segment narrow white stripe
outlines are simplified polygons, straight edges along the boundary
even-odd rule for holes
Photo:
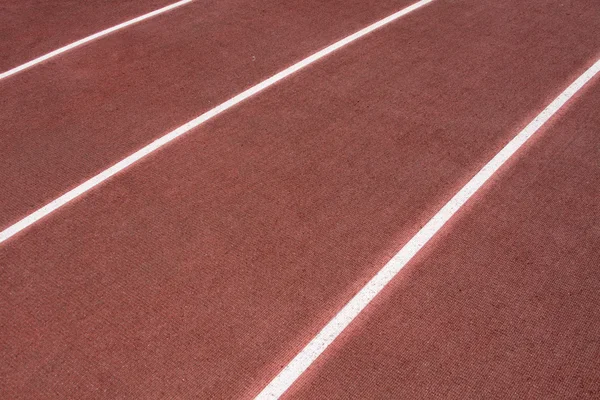
[[[0,74],[0,80],[22,71],[58,55],[87,43],[104,36],[134,24],[163,13],[185,4],[192,2],[194,0],[182,0],[172,4],[130,20],[91,35],[53,51],[21,65]]]
[[[290,362],[261,392],[255,399],[272,399],[279,398],[322,353],[414,256],[445,224],[488,179],[570,99],[591,79],[600,71],[600,59],[586,71],[579,77],[538,115],[497,154],[429,220],[427,224],[412,237],[404,246],[325,326]]]
[[[393,14],[355,33],[340,40],[278,73],[241,93],[163,136],[71,190],[7,228],[0,233],[0,244],[11,237],[94,187],[180,136],[219,114],[267,88],[303,68],[328,55],[334,51],[399,18],[429,3],[434,0],[422,0]]]

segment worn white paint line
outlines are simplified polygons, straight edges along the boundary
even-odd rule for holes
[[[412,237],[404,246],[323,328],[282,370],[261,392],[255,399],[277,399],[283,394],[381,291],[417,253],[446,223],[489,179],[525,143],[590,80],[600,71],[600,60],[598,60],[555,99],[503,148],[429,220],[427,224]]]
[[[101,183],[172,141],[226,110],[251,97],[298,71],[326,56],[338,49],[399,18],[435,0],[421,0],[340,40],[317,52],[250,88],[172,131],[163,136],[76,187],[0,232],[0,244],[19,232],[90,190]]]
[[[0,74],[0,80],[1,80],[50,59],[68,51],[114,32],[171,10],[193,1],[194,0],[182,0],[177,2],[156,10],[104,30],[86,37],[77,41],[62,47],[9,70]]]

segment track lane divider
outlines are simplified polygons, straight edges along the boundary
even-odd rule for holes
[[[255,399],[262,400],[280,398],[304,372],[404,267],[430,240],[446,223],[531,137],[600,71],[600,58],[588,69],[574,81],[486,164],[412,237],[390,261],[342,308],[302,350],[287,364],[259,394]]]
[[[337,50],[419,8],[435,0],[421,0],[350,35],[309,56],[250,88],[170,132],[159,138],[103,171],[89,179],[0,232],[0,243],[4,242],[21,231],[45,217],[135,163],[179,137],[239,103],[255,95],[278,82]]]
[[[97,39],[142,21],[153,17],[194,1],[195,0],[182,0],[177,2],[127,21],[81,39],[32,60],[2,73],[0,73],[0,80],[4,79],[17,73],[32,67],[56,56]]]

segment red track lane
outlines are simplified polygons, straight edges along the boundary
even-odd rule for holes
[[[3,72],[84,37],[175,2],[167,0],[123,0],[106,2],[106,0],[71,0],[67,1],[27,0],[3,0],[0,8],[0,72]]]
[[[160,136],[312,53],[353,32],[410,4],[412,0],[381,1],[374,5],[359,0],[345,1],[292,1],[268,0],[260,3],[228,0],[216,2],[198,1],[128,28],[0,82],[0,150],[0,176],[3,192],[0,202],[0,227],[4,227],[31,212]]]
[[[600,397],[600,245],[600,112],[600,80],[596,80],[580,98],[574,101],[564,116],[542,132],[511,166],[502,171],[494,184],[487,187],[403,272],[316,363],[285,398],[324,399],[370,398],[443,399],[596,399]]]
[[[215,119],[6,243],[0,253],[0,325],[4,331],[0,338],[0,388],[9,398],[176,398],[243,397],[255,394],[476,170],[597,57],[599,49],[597,7],[579,2],[562,7],[559,1],[516,2],[439,1],[374,34]],[[135,119],[138,104],[131,103],[126,114]],[[141,82],[158,86],[162,76]],[[165,115],[181,111],[176,107],[164,110]],[[154,107],[144,118],[161,113]],[[268,48],[264,55],[281,50]],[[123,80],[121,86],[137,81]]]

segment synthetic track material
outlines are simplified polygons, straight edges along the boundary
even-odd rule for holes
[[[21,65],[15,67],[7,71],[0,73],[0,80],[4,79],[30,68],[59,56],[68,51],[71,51],[79,47],[114,33],[120,30],[167,12],[186,4],[188,4],[193,0],[180,0],[179,2],[173,3],[157,10],[152,11],[148,13],[126,21],[70,43],[65,45],[46,54],[40,56]]]
[[[577,2],[455,1],[436,3],[378,32],[222,115],[78,201],[19,236],[0,249],[0,360],[0,387],[6,398],[116,398],[205,397],[243,398],[255,396],[319,330],[479,168],[571,81],[599,54],[597,4]],[[290,30],[276,29],[264,37],[286,37],[291,41],[273,48],[270,41],[246,42],[267,31],[260,17],[244,25],[216,24],[221,46],[193,59],[179,60],[203,35],[165,35],[171,39],[157,43],[146,39],[163,31],[153,20],[101,43],[105,52],[87,45],[75,60],[65,56],[60,68],[44,66],[19,74],[20,90],[32,86],[29,103],[49,106],[68,70],[79,72],[66,87],[74,87],[47,116],[35,107],[14,107],[11,112],[23,111],[25,129],[8,131],[15,146],[7,156],[21,163],[22,188],[14,183],[10,162],[4,165],[2,182],[9,186],[2,204],[14,220],[23,204],[35,208],[52,187],[64,189],[105,167],[112,159],[197,115],[201,103],[207,108],[272,73],[277,60],[285,65],[377,19],[368,13],[381,4],[314,2],[297,13],[305,18],[282,18],[296,9],[287,4],[269,11],[269,21],[285,21]],[[315,11],[320,5],[352,14],[364,4],[363,23],[357,21]],[[181,28],[194,19],[199,33],[196,10],[190,16],[169,12]],[[54,126],[71,94],[76,111]],[[157,66],[157,70],[129,69],[136,57]],[[416,303],[427,303],[431,292],[416,290],[410,293]],[[2,100],[18,106],[17,88],[1,86],[13,94]],[[37,147],[19,146],[18,134],[23,132]],[[89,81],[109,83],[106,92],[96,93]],[[256,48],[261,50],[262,67],[251,69]],[[219,57],[222,51],[232,63],[202,63]],[[93,129],[82,121],[82,115],[99,124]],[[232,21],[244,20],[230,8]],[[114,51],[118,56],[108,62],[104,57]],[[147,49],[143,57],[132,49]],[[440,328],[439,337],[452,333]],[[41,197],[22,195],[30,190]],[[46,129],[27,130],[33,124]]]
[[[6,240],[82,195],[86,193],[118,173],[130,167],[159,149],[222,113],[268,88],[273,85],[349,44],[378,29],[428,4],[434,0],[422,0],[366,27],[336,42],[298,62],[250,88],[159,138],[81,184],[12,225],[0,232],[0,244]]]
[[[411,1],[382,1],[374,6],[361,1],[332,1],[306,0],[300,7],[296,1],[265,1],[258,5],[250,1],[195,2],[102,39],[20,74],[18,78],[0,81],[3,102],[0,111],[0,148],[4,149],[0,162],[0,178],[3,182],[4,194],[0,199],[0,227],[5,228],[159,137],[318,50],[412,3]]]
[[[466,211],[444,228],[439,238],[433,240],[403,273],[401,278],[391,284],[340,338],[285,398],[314,399],[373,398],[373,387],[378,398],[502,399],[597,398],[600,394],[600,307],[600,246],[600,135],[600,80],[596,79],[554,122],[540,133],[495,183],[476,196]]]
[[[10,69],[70,43],[122,22],[163,7],[174,2],[167,0],[123,0],[107,2],[106,0],[87,0],[83,1],[71,0],[56,1],[38,0],[3,0],[0,6],[0,59],[0,71],[6,71]]]
[[[515,154],[524,145],[590,81],[600,72],[600,58],[556,98],[486,164],[479,170],[475,176],[452,197],[401,249],[324,327],[265,388],[256,399],[275,399],[281,397],[290,387],[335,340],[412,259],[448,222],[479,191]]]

